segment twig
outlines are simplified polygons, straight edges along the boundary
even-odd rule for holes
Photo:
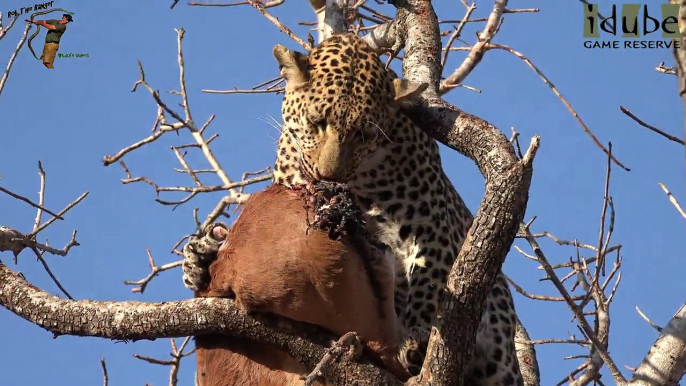
[[[140,280],[136,281],[124,281],[124,285],[134,285],[139,286],[130,290],[135,293],[144,293],[145,290],[150,281],[160,273],[182,265],[183,261],[181,260],[166,264],[161,266],[157,266],[151,253],[149,248],[146,248],[146,252],[149,259],[149,265],[151,269],[150,274],[146,277]]]
[[[662,62],[654,69],[657,71],[664,74],[675,75],[676,77],[677,73],[677,72],[675,67],[666,67],[664,62]]]
[[[11,56],[6,68],[5,72],[0,80],[0,95],[1,95],[10,73],[13,64],[28,35],[29,30],[33,24],[28,24],[25,28],[24,32],[15,50]]]
[[[574,268],[577,273],[577,284],[588,293],[588,297],[594,301],[595,311],[591,314],[595,315],[593,335],[600,343],[603,349],[607,349],[609,340],[609,332],[610,320],[609,311],[610,301],[606,299],[604,294],[597,285],[599,271],[597,268],[590,285],[587,281],[584,272],[588,273],[588,268],[584,265],[583,272],[578,266]],[[574,382],[570,383],[570,386],[580,386],[588,384],[591,381],[596,381],[600,378],[599,373],[603,363],[603,359],[599,352],[600,349],[595,342],[591,347],[588,365],[584,370],[584,373]],[[590,334],[582,328],[579,328],[584,335],[589,339]],[[582,310],[586,299],[578,306],[578,310]],[[619,386],[623,384],[618,382]]]
[[[103,374],[103,386],[108,386],[108,374],[106,365],[104,356],[100,361]]]
[[[239,204],[243,203],[247,200],[250,195],[245,193],[238,197],[227,196],[221,199],[215,207],[207,216],[204,222],[198,229],[201,229],[221,216],[225,211],[228,206],[232,204]]]
[[[123,156],[132,151],[154,141],[167,132],[176,131],[180,130],[184,127],[182,124],[178,123],[173,125],[165,125],[160,127],[160,129],[148,137],[131,145],[128,146],[121,150],[113,156],[104,156],[103,161],[104,166],[108,166],[120,160]]]
[[[279,77],[274,78],[263,82],[257,85],[252,88],[254,90],[264,86],[271,85],[274,83],[278,84],[279,83],[283,82],[285,80],[283,77],[279,76]]]
[[[273,177],[271,174],[263,176],[257,177],[249,180],[232,182],[225,185],[215,185],[209,186],[205,185],[193,187],[174,186],[166,187],[160,186],[145,177],[126,178],[121,180],[123,184],[126,184],[140,182],[144,182],[153,187],[157,193],[162,192],[185,192],[195,194],[202,193],[206,193],[227,190],[231,190],[253,184],[269,180]],[[240,193],[236,193],[236,197],[241,194]]]
[[[75,200],[66,206],[63,210],[58,213],[59,217],[63,215],[79,203],[88,196],[89,192],[85,192]],[[53,223],[57,218],[53,217],[41,225],[26,237],[31,238],[35,236],[40,232]]]
[[[39,200],[39,206],[42,207],[44,206],[45,190],[45,186],[46,176],[44,170],[43,170],[41,161],[38,161],[38,165],[40,181]],[[34,221],[33,232],[37,229],[40,224],[43,210],[40,208],[38,208],[36,217]]]
[[[537,300],[563,302],[566,300],[562,297],[556,297],[541,295],[532,294],[526,291],[507,276],[503,274],[510,285],[519,293],[528,298]],[[571,298],[576,301],[583,299],[583,296],[576,296]]]
[[[177,58],[180,75],[180,79],[179,81],[181,89],[181,94],[184,111],[185,115],[185,123],[187,124],[193,121],[191,114],[186,87],[185,76],[185,67],[184,63],[182,45],[182,41],[185,31],[182,27],[179,29],[174,29],[177,33],[177,44],[178,54]]]
[[[64,218],[60,215],[56,214],[53,212],[45,208],[40,204],[37,204],[33,202],[29,199],[14,193],[2,187],[0,187],[0,192],[3,192],[13,197],[14,198],[19,200],[25,202],[35,208],[42,210],[51,215],[55,218],[60,220],[64,220]]]
[[[250,171],[243,173],[242,177],[242,181],[246,181],[250,176],[258,176],[261,174],[268,173],[262,177],[269,176],[271,179],[273,176],[271,169],[272,168],[268,166],[264,168],[256,171]],[[239,193],[243,194],[245,186],[244,186],[240,188]]]
[[[635,306],[636,310],[643,319],[647,322],[654,328],[659,332],[662,332],[662,327],[661,327],[653,322],[642,312],[638,306]]]
[[[608,145],[608,149],[610,156],[608,156],[606,174],[603,197],[603,204],[600,219],[600,227],[598,239],[596,271],[594,277],[593,283],[591,285],[592,287],[597,284],[598,277],[601,270],[605,274],[605,255],[603,252],[603,241],[605,229],[605,222],[608,205],[611,199],[609,195],[609,188],[611,172],[611,164],[612,145],[611,141]]]
[[[686,219],[686,214],[676,199],[673,195],[664,184],[660,182],[661,183],[658,183],[663,190],[667,195],[669,200],[675,207],[684,218]]]
[[[242,5],[250,5],[250,1],[241,1],[236,3],[213,4],[203,3],[199,3],[193,2],[187,4],[190,6],[194,6],[217,7],[230,7]],[[277,6],[283,4],[285,0],[272,0],[261,4],[265,7],[263,8],[269,8]]]
[[[10,25],[8,27],[4,28],[2,26],[2,14],[0,11],[0,40],[5,36],[7,32],[11,29],[19,18],[18,16],[15,16],[10,23]]]
[[[536,73],[561,101],[579,124],[586,133],[586,134],[590,136],[594,143],[619,166],[629,172],[631,169],[622,164],[615,156],[610,153],[608,149],[604,147],[581,119],[577,112],[572,108],[570,103],[564,98],[552,82],[524,55],[508,46],[496,44],[488,44],[487,49],[497,49],[504,50],[514,55],[523,61]]]
[[[677,137],[669,134],[653,126],[646,123],[637,117],[627,109],[620,105],[620,110],[640,125],[670,140],[678,143],[682,145],[685,145],[685,141]]]
[[[557,277],[552,267],[543,253],[540,247],[527,226],[523,225],[521,229],[532,248],[549,277],[555,286],[567,302],[568,305],[573,312],[582,330],[591,341],[600,356],[607,366],[618,385],[624,385],[626,380],[610,356],[605,346],[600,341],[594,332],[580,308],[576,304],[569,294],[567,290]]]
[[[468,6],[465,14],[463,18],[450,37],[445,47],[446,47],[441,64],[442,71],[445,71],[445,68],[450,50],[450,48],[455,40],[460,36],[463,29],[466,24],[466,22],[477,7],[474,1],[470,6]]]
[[[310,44],[304,41],[295,34],[295,33],[282,23],[280,22],[278,18],[273,16],[268,12],[266,11],[266,7],[260,2],[256,0],[248,0],[248,2],[252,7],[256,9],[266,17],[270,21],[282,32],[286,34],[303,47],[307,51],[312,50]]]
[[[519,52],[507,46],[496,44],[485,45],[485,49],[500,49],[511,53],[522,60],[534,71],[539,75],[546,85],[548,85],[554,93],[561,101],[586,133],[593,141],[606,155],[610,156],[609,151],[604,147],[581,119],[577,112],[572,108],[570,103],[565,99],[554,85],[529,59]],[[611,155],[613,162],[625,170],[630,171],[631,169],[627,167],[622,163],[613,155]],[[470,50],[470,47],[452,47],[451,50],[456,51],[461,51]]]
[[[184,353],[185,348],[192,337],[186,337],[183,342],[180,348],[177,349],[176,343],[174,339],[170,339],[172,348],[171,354],[172,358],[171,360],[162,360],[145,356],[138,354],[133,354],[134,357],[152,364],[167,366],[171,366],[169,386],[177,386],[178,382],[178,374],[180,367],[181,359],[190,355],[196,350],[194,349],[187,353]]]
[[[562,240],[558,238],[549,232],[545,231],[540,233],[533,234],[533,237],[536,238],[547,237],[553,240],[556,244],[564,246],[574,246],[580,248],[587,249],[596,252],[598,251],[596,247],[592,245],[588,244],[580,243],[576,240],[572,241]],[[622,245],[615,245],[607,249],[605,253],[609,253],[620,249]],[[563,264],[554,265],[553,268],[556,269],[568,267],[572,267],[570,263],[561,263]],[[595,258],[585,259],[586,263],[591,263],[595,261]],[[524,236],[518,235],[519,238]]]
[[[519,139],[519,132],[517,132],[513,127],[511,128],[512,132],[512,136],[510,139],[510,143],[514,144],[517,151],[517,154],[520,159],[523,157],[523,153],[522,153],[520,144]]]
[[[71,300],[73,300],[73,297],[69,294],[56,277],[51,270],[40,252],[35,248],[31,248],[35,254],[37,258],[41,263],[48,274],[49,276],[61,291]]]
[[[14,262],[16,263],[16,256],[25,248],[35,248],[48,253],[61,256],[66,256],[72,247],[81,245],[76,240],[76,231],[72,232],[72,237],[69,243],[61,250],[36,242],[33,236],[25,235],[18,231],[4,226],[0,226],[0,251],[13,251],[15,256]]]
[[[210,164],[216,171],[217,176],[221,179],[224,185],[230,185],[232,183],[228,176],[221,167],[218,161],[202,136],[202,132],[210,123],[213,119],[214,115],[203,125],[201,130],[199,131],[191,119],[190,115],[187,115],[186,123],[191,133],[191,135],[199,146],[205,157]],[[185,71],[182,56],[182,50],[183,28],[177,33],[178,43],[178,49],[180,73],[181,75],[180,79],[182,92],[185,94],[185,80],[183,75]],[[235,189],[229,189],[231,195],[237,195]],[[186,96],[183,100],[187,100]]]
[[[540,12],[540,8],[518,9],[512,9],[512,10],[505,8],[502,13],[504,14],[527,13],[536,13]],[[471,19],[465,21],[468,23],[479,22],[485,22],[489,20],[488,18],[479,18],[475,19]],[[460,20],[443,20],[438,22],[440,24],[453,24],[461,22]]]
[[[285,92],[285,87],[281,87],[279,88],[270,89],[254,90],[244,90],[240,89],[228,90],[218,90],[204,89],[201,91],[205,93],[224,94],[253,94],[276,93]]]
[[[468,55],[457,69],[440,84],[439,94],[443,95],[461,83],[471,72],[482,59],[487,50],[486,46],[496,34],[502,19],[503,12],[509,0],[496,0],[493,9],[483,30],[478,36],[478,41],[472,47]]]
[[[186,154],[181,154],[177,147],[173,146],[170,148],[174,151],[177,158],[184,168],[184,172],[188,173],[192,179],[193,179],[197,186],[203,186],[202,182],[199,179],[195,173],[190,167],[186,161],[184,155]]]
[[[541,339],[540,340],[518,341],[520,340],[515,341],[518,343],[531,344],[537,345],[548,344],[569,344],[588,345],[591,343],[587,340],[569,339]]]
[[[361,353],[362,347],[357,336],[354,332],[349,332],[345,334],[326,351],[326,353],[310,374],[306,376],[303,386],[311,386],[315,381],[323,376],[324,369],[339,355],[341,355],[345,348],[352,346],[351,348],[358,355]]]
[[[159,107],[171,115],[178,122],[172,125],[162,126],[160,130],[151,136],[119,152],[117,156],[105,158],[105,164],[108,165],[117,160],[124,154],[147,143],[154,141],[160,136],[159,132],[168,127],[167,131],[178,130],[182,128],[187,128],[205,157],[229,191],[232,196],[237,194],[228,175],[224,171],[208,145],[208,141],[203,138],[203,133],[215,116],[213,114],[199,130],[193,121],[189,107],[185,119],[180,116],[169,108],[160,98],[158,93],[152,89],[145,79],[145,73],[142,65],[139,60],[138,64],[141,77],[133,86],[132,91],[135,91],[138,85],[143,85],[150,93],[157,103]],[[184,34],[184,29],[177,30],[178,63],[180,68],[180,80],[182,97],[185,105],[188,101],[185,83],[185,66],[183,60],[182,41]],[[164,204],[172,204],[177,205],[182,202],[186,202],[193,196],[190,196],[180,202],[166,202],[158,199],[157,201]],[[185,188],[160,188],[161,190],[176,191],[189,191]],[[156,185],[144,178],[140,178],[135,181],[121,181],[125,183],[135,182],[142,180],[149,183],[157,189]],[[199,193],[190,190],[191,193]]]

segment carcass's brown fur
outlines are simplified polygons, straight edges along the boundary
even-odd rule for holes
[[[195,295],[206,297],[233,297],[239,307],[246,311],[264,311],[321,326],[339,335],[352,331],[357,332],[368,347],[378,354],[388,369],[403,380],[409,376],[395,359],[399,340],[399,326],[393,306],[393,280],[394,270],[384,258],[372,254],[370,247],[361,237],[344,237],[339,241],[330,240],[325,232],[307,228],[306,213],[303,199],[295,192],[280,185],[272,185],[264,191],[255,194],[245,203],[241,214],[229,231],[226,241],[210,268],[211,281],[208,289]],[[303,385],[300,376],[309,372],[307,368],[286,354],[270,346],[219,335],[205,335],[196,337],[198,374],[201,386],[280,386]],[[375,293],[372,279],[384,293]]]

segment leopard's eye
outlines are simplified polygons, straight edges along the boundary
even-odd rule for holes
[[[357,135],[360,136],[363,141],[367,142],[376,140],[377,137],[379,133],[379,129],[377,126],[370,123],[366,123],[357,133]]]
[[[321,131],[326,131],[327,125],[326,119],[319,119],[311,120],[313,119],[308,119],[309,123],[316,128]]]

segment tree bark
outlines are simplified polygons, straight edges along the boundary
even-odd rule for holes
[[[537,137],[522,162],[516,162],[502,173],[492,173],[487,179],[486,192],[463,246],[451,270],[436,324],[432,332],[427,352],[427,357],[420,375],[419,384],[430,385],[463,385],[466,365],[471,355],[486,298],[510,248],[525,213],[532,173],[532,162],[537,144]],[[503,160],[506,165],[508,159],[496,160],[499,154],[504,156],[511,147],[506,148],[494,148],[487,158],[488,164],[482,165],[485,170]]]
[[[635,372],[633,378],[628,385],[637,386],[676,386],[686,370],[686,303],[677,312],[670,321],[667,326],[663,328],[659,337]]]
[[[314,368],[324,355],[332,342],[339,338],[315,326],[272,315],[261,315],[258,320],[241,312],[230,299],[202,298],[159,303],[131,302],[114,302],[83,300],[79,301],[63,299],[49,294],[28,283],[19,275],[0,262],[0,303],[15,314],[51,332],[56,336],[65,335],[88,337],[98,337],[116,340],[133,341],[148,339],[182,337],[210,333],[217,333],[245,337],[274,346],[283,350],[305,365]],[[395,377],[364,360],[360,363],[346,354],[335,359],[322,370],[327,381],[335,385],[403,385]]]
[[[534,344],[528,343],[521,343],[516,341],[530,341],[530,336],[518,317],[517,319],[517,323],[515,337],[516,340],[515,345],[517,357],[525,386],[540,386],[540,375],[539,366],[537,361],[536,352]]]

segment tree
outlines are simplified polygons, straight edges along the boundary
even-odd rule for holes
[[[568,103],[531,61],[512,48],[491,42],[499,31],[505,14],[537,11],[506,9],[507,1],[497,0],[476,43],[467,47],[452,47],[475,9],[474,4],[465,4],[465,15],[445,37],[447,49],[442,49],[439,22],[430,2],[417,0],[397,3],[397,17],[391,18],[360,4],[353,9],[353,26],[368,22],[378,23],[367,36],[370,41],[391,60],[396,60],[400,48],[404,48],[403,77],[441,86],[425,91],[423,104],[403,107],[424,129],[445,145],[473,159],[486,179],[486,192],[468,239],[457,262],[464,269],[452,271],[449,289],[454,298],[443,307],[443,325],[433,334],[425,367],[418,383],[426,384],[431,368],[435,384],[458,384],[450,375],[459,374],[470,346],[490,280],[501,265],[516,235],[527,241],[534,251],[526,256],[540,264],[562,297],[548,298],[529,294],[519,287],[514,287],[525,296],[568,303],[585,338],[567,341],[588,349],[587,361],[575,372],[573,384],[584,384],[597,379],[601,368],[606,365],[618,385],[626,379],[608,351],[609,306],[617,287],[621,262],[619,247],[610,245],[614,224],[614,206],[609,194],[610,173],[613,164],[628,170],[613,154],[611,146],[603,146],[570,107],[578,122],[608,157],[606,182],[599,239],[595,245],[559,240],[547,232],[533,234],[530,222],[522,223],[527,202],[533,159],[539,144],[535,136],[527,152],[520,151],[517,132],[509,142],[499,130],[482,119],[459,110],[440,98],[452,89],[461,85],[489,50],[504,50],[521,59],[541,76],[568,107]],[[123,339],[146,339],[162,337],[181,337],[203,332],[250,333],[267,342],[275,342],[284,335],[268,325],[236,312],[229,301],[192,300],[162,304],[86,302],[59,300],[31,287],[4,264],[0,284],[0,303],[17,314],[56,333]],[[194,181],[195,187],[164,187],[145,177],[135,177],[121,161],[126,177],[123,183],[146,182],[158,193],[185,191],[189,195],[180,201],[156,200],[163,205],[181,205],[204,192],[223,191],[229,192],[198,226],[210,222],[247,197],[242,187],[269,179],[268,170],[245,175],[239,183],[230,179],[209,147],[214,137],[204,135],[214,115],[203,124],[196,124],[188,100],[182,44],[185,30],[177,29],[181,109],[172,108],[146,79],[143,67],[139,62],[140,77],[133,89],[146,88],[156,105],[157,113],[152,135],[103,160],[106,165],[117,163],[123,156],[172,132],[189,132],[194,143],[171,147],[183,169]],[[66,247],[61,250],[39,242],[32,237],[83,199],[85,194],[59,213],[47,211],[42,192],[37,203],[12,193],[17,198],[39,208],[35,227],[31,233],[23,234],[14,229],[2,228],[1,251],[32,251],[47,268],[43,253],[65,255],[77,244],[75,233]],[[676,384],[684,370],[684,348],[670,341],[685,333],[679,323],[684,306],[664,330],[657,343],[669,345],[674,362],[663,361],[660,350],[648,354],[646,361],[634,374],[635,381],[658,363],[667,367],[671,381],[656,384]],[[318,40],[330,33],[343,30],[349,21],[341,11],[342,3],[311,2],[317,11]],[[553,238],[560,244],[591,251],[591,258],[578,257],[558,266],[551,265],[536,241],[543,237]],[[325,377],[335,380],[343,371],[369,381],[383,374],[383,370],[340,359],[324,367]],[[315,330],[307,341],[289,339],[286,350],[296,350],[306,344],[311,354],[298,359],[313,367],[326,352],[329,336]],[[215,186],[203,186],[198,176],[202,172],[191,167],[186,159],[186,148],[199,148],[222,184]],[[263,3],[248,2],[305,49],[314,38],[305,41],[271,15],[270,9],[283,2]],[[534,344],[543,342],[530,340],[522,329],[521,352],[532,366],[529,384],[538,384]],[[466,60],[440,81],[442,66],[451,51],[469,51]],[[179,266],[178,262],[158,266],[150,254],[151,272],[147,278],[132,283],[141,293],[158,273]],[[28,33],[27,27],[0,85],[0,92],[8,78],[9,70]],[[187,339],[171,361],[173,382]],[[262,92],[278,90],[279,78],[256,87]],[[606,271],[605,262],[610,253],[618,253],[613,266]],[[586,293],[571,297],[569,286],[579,286]],[[452,360],[440,362],[436,353],[444,349]],[[495,217],[488,215],[497,210],[505,210],[511,216]],[[486,226],[491,234],[476,234],[475,229]],[[591,318],[583,312],[588,305],[597,317]],[[207,323],[199,324],[195,315],[203,315]],[[41,226],[42,214],[53,216]],[[568,270],[562,279],[555,270]],[[563,284],[570,277],[576,278],[576,283]],[[1,36],[15,23],[15,18]]]

